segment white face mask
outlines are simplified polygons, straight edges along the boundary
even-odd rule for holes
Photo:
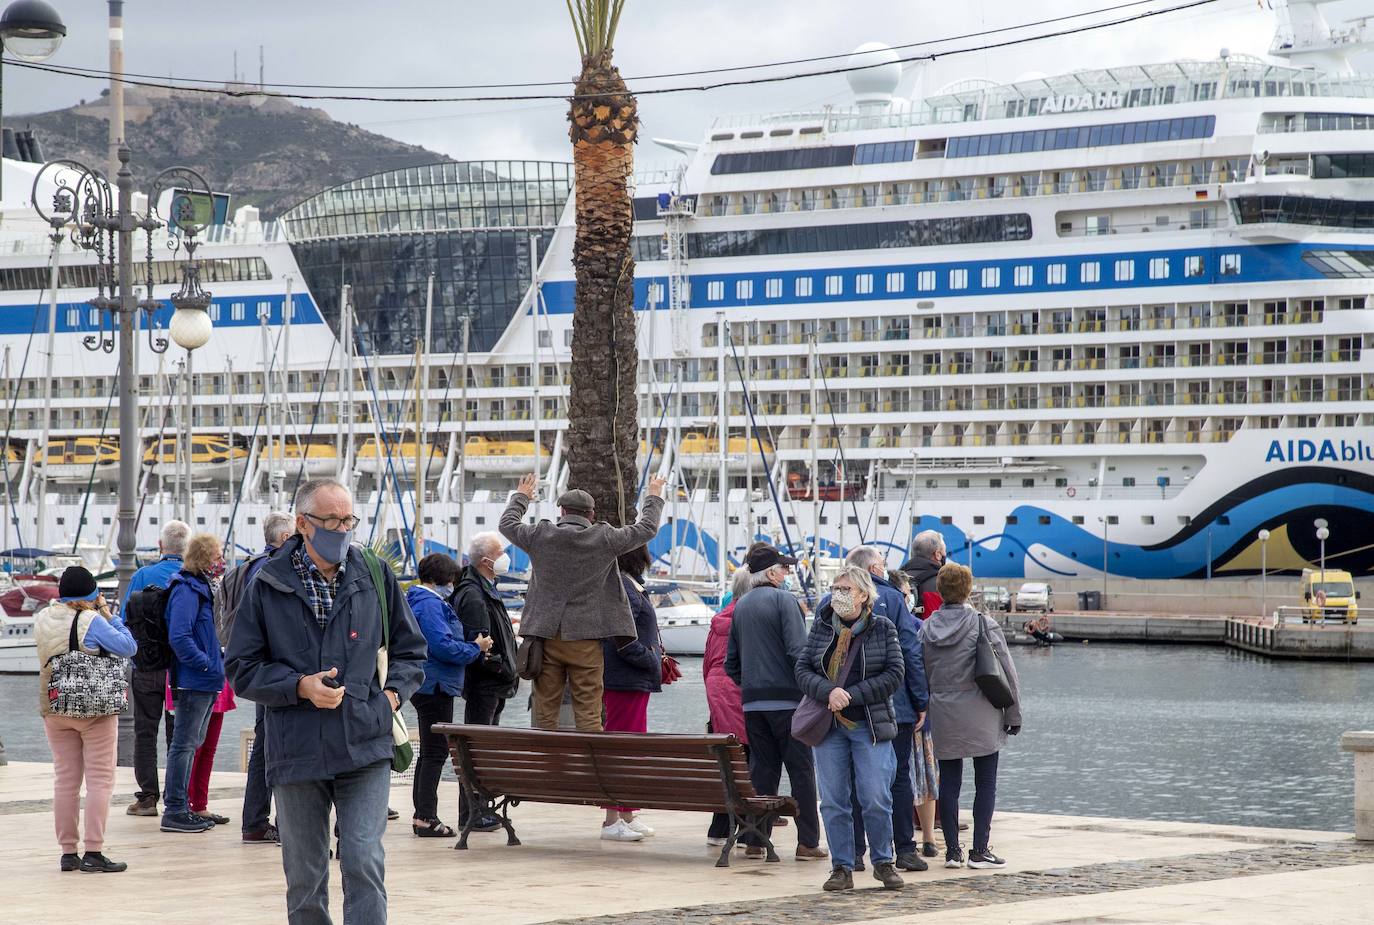
[[[511,566],[511,560],[508,553],[503,552],[502,554],[493,560],[489,560],[494,573],[499,576],[508,574]]]

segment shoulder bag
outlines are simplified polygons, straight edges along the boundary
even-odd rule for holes
[[[378,598],[383,628],[383,644],[377,654],[377,673],[379,685],[385,690],[389,659],[389,608],[382,573],[382,565],[373,550],[363,547],[362,553],[369,570]],[[414,755],[408,731],[403,717],[399,710],[392,710],[392,739],[393,743],[392,768],[395,772],[404,772],[412,763]]]
[[[984,696],[996,709],[1005,709],[1014,705],[1016,701],[1009,685],[1004,671],[985,629],[985,616],[979,612],[977,616],[978,626],[974,667],[974,681]]]
[[[834,723],[834,716],[828,705],[809,696],[805,696],[794,712],[791,724],[791,737],[807,745],[813,747],[818,746],[828,735]],[[839,672],[838,677],[843,680],[848,677],[853,661],[863,644],[863,640],[853,639]]]
[[[51,673],[48,687],[49,711],[54,715],[76,718],[97,718],[121,713],[127,705],[127,686],[123,659],[101,650],[100,654],[92,655],[81,649],[78,639],[78,628],[81,612],[75,612],[69,634],[69,650],[50,659]]]

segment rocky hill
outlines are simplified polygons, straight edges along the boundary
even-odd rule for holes
[[[444,156],[334,120],[322,110],[303,107],[284,100],[249,97],[237,98],[129,87],[125,93],[126,137],[134,155],[136,182],[145,182],[163,168],[182,164],[199,170],[215,190],[231,193],[233,206],[256,205],[271,219],[306,197],[325,188],[380,171],[450,159]],[[26,115],[6,115],[6,127],[32,127],[47,157],[71,156],[102,169],[106,166],[108,130],[106,98],[62,110]]]

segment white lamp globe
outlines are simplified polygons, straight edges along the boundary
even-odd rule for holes
[[[1266,529],[1261,529],[1258,534],[1258,537],[1261,542],[1266,542],[1270,537],[1270,531]]]
[[[194,350],[205,345],[210,338],[212,331],[212,324],[207,312],[198,309],[180,308],[173,313],[169,326],[170,334],[175,343],[187,350]]]
[[[1322,527],[1317,530],[1316,535],[1318,539],[1323,541],[1330,537],[1330,533],[1328,527]]]

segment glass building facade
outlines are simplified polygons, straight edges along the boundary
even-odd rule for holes
[[[462,348],[463,318],[471,318],[471,350],[484,352],[494,346],[523,297],[531,279],[530,236],[538,236],[543,254],[572,189],[571,163],[532,161],[443,162],[383,172],[327,189],[293,207],[283,217],[294,255],[315,300],[331,325],[338,331],[341,286],[351,284],[361,348],[370,354],[410,353],[423,337],[427,278],[435,275],[432,350],[454,353]]]

